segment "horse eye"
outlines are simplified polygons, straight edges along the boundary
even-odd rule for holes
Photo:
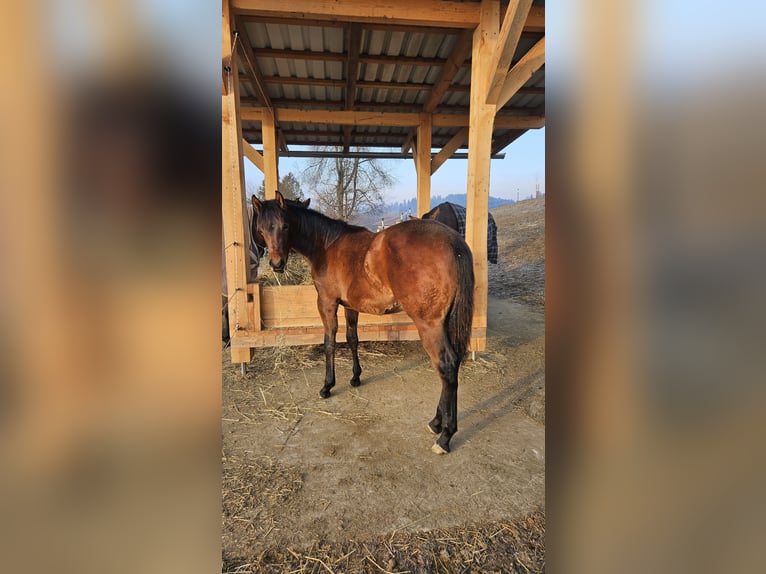
[[[285,223],[284,225],[283,223],[283,230],[285,230],[285,231],[289,229],[289,224]]]

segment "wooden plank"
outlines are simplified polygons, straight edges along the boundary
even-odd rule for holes
[[[228,0],[222,2],[222,59],[224,71],[224,81],[227,87],[226,93],[222,97],[222,207],[224,246],[229,304],[230,333],[232,341],[236,341],[242,330],[250,330],[253,326],[250,321],[247,305],[247,260],[249,249],[249,235],[245,231],[247,212],[245,207],[241,125],[238,119],[239,99],[238,72],[238,62],[233,51],[232,19]],[[249,362],[251,353],[249,349],[231,347],[231,362]]]
[[[275,122],[273,116],[267,112],[262,115],[262,132],[264,167],[264,187],[266,199],[275,199],[279,180],[278,169],[277,140]]]
[[[503,107],[545,62],[545,37],[543,37],[518,61],[508,73],[497,101],[497,108],[499,109]]]
[[[300,285],[298,286],[261,286],[260,291],[260,310],[262,322],[265,328],[283,328],[290,327],[321,328],[322,324],[316,301],[316,291],[313,285]],[[401,312],[384,315],[372,315],[361,313],[359,319],[360,326],[413,325],[412,321],[406,313]],[[342,311],[338,311],[339,326],[345,328],[345,317]]]
[[[457,149],[461,146],[468,140],[469,128],[465,127],[458,131],[441,150],[431,161],[431,175],[450,157],[455,153]]]
[[[405,113],[374,111],[318,110],[279,108],[275,110],[277,120],[281,123],[295,123],[368,126],[417,127],[421,121],[418,113]],[[515,129],[532,129],[544,126],[544,116],[515,116],[503,115],[497,117],[494,122],[494,128]],[[470,114],[432,114],[432,127],[467,127],[470,122]],[[242,121],[263,121],[264,108],[242,107],[240,113]]]
[[[243,348],[304,345],[323,344],[324,328],[315,328],[307,329],[299,327],[269,329],[258,332],[248,332],[243,334],[235,340],[231,343]],[[403,341],[410,340],[415,341],[419,340],[419,335],[414,325],[406,325],[386,327],[372,326],[365,327],[360,325],[358,329],[358,336],[360,341]],[[339,329],[335,340],[340,343],[346,342],[345,329]]]
[[[246,140],[242,137],[242,147],[244,155],[262,172],[264,172],[264,160],[262,155]]]
[[[420,215],[430,210],[431,184],[431,158],[432,132],[431,113],[420,113],[420,123],[417,129],[417,148],[415,156],[417,157],[416,165],[417,175],[417,214]]]
[[[470,108],[466,219],[466,240],[473,252],[475,283],[473,329],[486,329],[487,323],[488,267],[487,258],[487,230],[490,171],[490,153],[493,123],[496,110],[496,106],[486,104],[487,79],[490,72],[488,55],[494,52],[497,41],[499,22],[499,6],[489,0],[483,0],[481,4],[482,12],[481,24],[476,29],[473,40]],[[487,341],[476,338],[472,343],[473,350],[482,350]]]
[[[232,0],[232,8],[239,14],[258,16],[302,19],[393,24],[402,24],[410,26],[425,26],[473,29],[479,23],[479,14],[478,5],[471,3],[434,0],[410,0],[403,2],[388,0],[357,0],[349,1],[327,0],[291,0],[287,2],[283,0]]]
[[[488,93],[486,103],[491,104],[497,103],[502,87],[511,65],[513,57],[533,0],[512,0],[507,8],[500,31],[497,44],[489,63],[489,84],[487,89]]]
[[[248,306],[251,318],[251,329],[255,331],[260,331],[262,328],[261,305],[260,303],[261,295],[260,291],[261,287],[259,283],[247,284],[248,298]]]

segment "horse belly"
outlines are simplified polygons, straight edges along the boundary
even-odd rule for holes
[[[350,291],[348,295],[347,305],[360,312],[375,315],[383,315],[398,312],[402,310],[401,306],[390,290],[372,290],[368,289],[362,290],[357,288]]]

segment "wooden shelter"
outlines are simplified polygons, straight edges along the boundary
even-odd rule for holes
[[[468,158],[466,239],[473,252],[476,279],[475,308],[471,349],[484,350],[486,343],[487,289],[487,225],[490,161],[526,130],[544,126],[544,67],[545,49],[544,0],[479,0],[222,0],[222,206],[233,362],[249,362],[253,347],[319,343],[324,339],[313,286],[263,287],[248,276],[248,240],[242,157],[248,157],[264,174],[267,199],[278,187],[278,158],[311,154],[412,158],[417,172],[417,208],[419,215],[430,208],[430,177],[448,158]],[[398,340],[419,338],[409,318],[403,313],[378,317],[360,314],[359,335],[361,340]],[[303,146],[333,146],[337,151],[309,151]],[[338,339],[345,337],[341,312]]]

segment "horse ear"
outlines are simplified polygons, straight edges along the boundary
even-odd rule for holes
[[[302,202],[300,202],[303,208],[308,208],[310,204],[311,200],[311,198],[308,198]]]
[[[254,195],[252,197],[251,195],[251,200],[252,206],[255,211],[259,213],[261,209],[262,205],[261,201]]]
[[[276,199],[277,202],[280,208],[284,210],[286,206],[285,200],[282,194],[277,190],[275,193]]]

